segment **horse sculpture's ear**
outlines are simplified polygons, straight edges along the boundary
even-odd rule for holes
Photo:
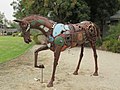
[[[13,21],[21,23],[23,21],[21,20],[13,20]]]

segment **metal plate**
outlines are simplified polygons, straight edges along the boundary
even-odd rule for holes
[[[63,46],[64,44],[64,38],[60,36],[56,37],[54,42],[56,45]]]
[[[57,23],[59,24],[56,24],[53,30],[53,36],[55,37],[59,35],[59,33],[60,35],[62,31],[65,31],[70,30],[68,25],[65,25],[61,23]]]

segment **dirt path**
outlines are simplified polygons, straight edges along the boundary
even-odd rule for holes
[[[33,55],[33,51],[40,46],[34,46],[34,47],[23,55],[15,59],[0,65],[0,90],[120,90],[120,67],[119,69],[120,63],[120,54],[110,53],[112,52],[98,51],[99,72],[99,76],[97,77],[92,76],[92,74],[94,70],[94,61],[93,57],[92,50],[88,48],[85,48],[84,57],[82,61],[81,68],[78,76],[75,76],[72,74],[75,69],[76,66],[78,61],[80,49],[79,47],[64,51],[65,52],[62,52],[56,74],[56,79],[54,83],[54,87],[50,88],[47,88],[46,85],[47,83],[50,79],[52,68],[53,58],[53,54],[50,50],[44,51],[41,53],[39,53],[39,62],[43,63],[45,65],[44,76],[44,83],[42,84],[38,81],[34,80],[34,78],[40,78],[40,70],[33,67],[33,59],[34,59]]]

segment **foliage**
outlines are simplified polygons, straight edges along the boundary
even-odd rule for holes
[[[40,30],[35,29],[31,29],[30,33],[32,36],[36,36],[37,35],[42,33],[39,31]]]
[[[9,22],[10,27],[8,28],[14,29],[15,28],[19,28],[19,25],[17,23],[9,21],[8,24]]]
[[[18,37],[6,36],[0,36],[0,63],[2,63],[6,61],[10,60],[19,56],[22,54],[32,46],[34,45],[32,44],[26,44],[23,42],[23,38],[22,37]]]
[[[33,36],[33,41],[34,39],[35,44],[41,44],[39,40],[38,41],[38,36],[41,34],[36,34],[38,35]]]
[[[4,13],[1,13],[0,11],[0,23],[4,24],[3,23],[3,20],[5,17]]]
[[[111,51],[116,53],[120,53],[120,41],[113,39],[109,39],[111,40],[104,41],[102,47],[104,47],[105,50]]]
[[[119,24],[114,26],[110,26],[110,29],[107,36],[103,39],[103,43],[102,47],[106,49],[107,50],[114,52],[120,53],[120,40],[118,40],[118,38],[120,34],[120,22]]]
[[[102,26],[105,22],[106,19],[112,15],[119,9],[120,9],[120,1],[118,0],[18,0],[17,2],[13,1],[11,4],[13,7],[15,11],[14,16],[17,18],[22,18],[29,15],[34,14],[39,14],[48,17],[53,20],[54,20],[58,22],[68,22],[75,23],[79,22],[83,20],[89,20],[89,19],[94,22],[97,22],[102,28]]]
[[[28,2],[28,0],[17,0],[20,2],[16,3],[18,2],[14,2],[10,5],[12,5],[15,11],[14,16],[17,18],[22,18],[29,15],[34,14],[40,14],[58,22],[70,22],[74,23],[79,22],[82,20],[88,20],[89,18],[90,11],[89,8],[86,3],[82,0],[32,0],[32,3]]]
[[[96,44],[97,48],[99,48],[102,44],[102,38],[98,38],[100,39],[97,39]]]
[[[12,32],[7,32],[7,35],[12,35]]]
[[[7,26],[8,22],[8,21],[5,17],[4,13],[1,13],[0,11],[0,23]]]
[[[89,16],[90,12],[89,8],[85,2],[81,0],[76,0],[76,3],[74,3],[69,0],[60,0],[62,1],[58,0],[56,2],[55,0],[53,4],[51,1],[49,5],[48,5],[50,9],[49,10],[48,14],[51,19],[56,21],[59,22],[64,22],[62,23],[68,22],[73,23],[77,23],[83,20],[89,20]]]
[[[100,27],[101,29],[102,32],[103,30],[103,25],[104,25],[106,20],[108,20],[110,16],[114,14],[114,13],[120,9],[120,0],[85,0],[90,8],[91,13],[90,14],[90,20],[97,23]]]
[[[3,12],[2,14],[0,11],[0,24],[3,24],[4,26],[8,26],[10,21],[7,20]]]
[[[46,37],[42,34],[38,34],[34,36],[33,35],[33,39],[35,43],[36,44],[45,44],[46,42]]]
[[[31,33],[33,40],[35,43],[36,44],[43,44],[45,39],[47,38],[39,31],[35,29],[31,29],[30,33]]]
[[[31,29],[30,33],[32,37],[34,42],[36,43],[34,44],[41,44],[39,40],[38,41],[38,36],[43,34],[38,30],[36,29]]]
[[[119,34],[120,36],[120,23],[116,24],[118,25],[112,25],[110,26],[110,30],[108,32],[108,36],[104,39],[107,40],[112,39],[116,39],[117,41]]]
[[[11,7],[12,5],[14,10],[15,10],[14,15],[14,17],[21,19],[22,18],[29,15],[30,14],[29,11],[30,8],[29,8],[34,1],[35,0],[16,0],[18,1],[14,1],[11,3]]]

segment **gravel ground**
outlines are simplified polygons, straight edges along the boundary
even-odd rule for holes
[[[37,45],[35,45],[35,46],[24,54],[17,58],[8,62],[1,64],[0,65],[0,90],[120,90],[120,67],[119,69],[120,63],[120,54],[117,54],[109,52],[97,50],[98,56],[99,72],[99,76],[96,77],[92,75],[94,71],[94,60],[92,50],[91,48],[85,48],[84,55],[81,65],[81,67],[79,71],[79,75],[76,75],[78,76],[72,74],[76,67],[78,61],[80,50],[80,48],[78,47],[66,50],[67,51],[62,52],[56,74],[56,79],[54,83],[54,87],[48,88],[46,86],[49,80],[50,80],[52,68],[53,60],[53,52],[49,50],[43,51],[40,54],[39,52],[39,56],[38,60],[40,64],[41,63],[45,65],[44,74],[44,83],[41,83],[39,80],[41,78],[41,70],[39,69],[34,68],[33,65],[34,60],[33,53],[36,48],[41,47]],[[38,80],[37,82],[36,79],[38,79]]]

